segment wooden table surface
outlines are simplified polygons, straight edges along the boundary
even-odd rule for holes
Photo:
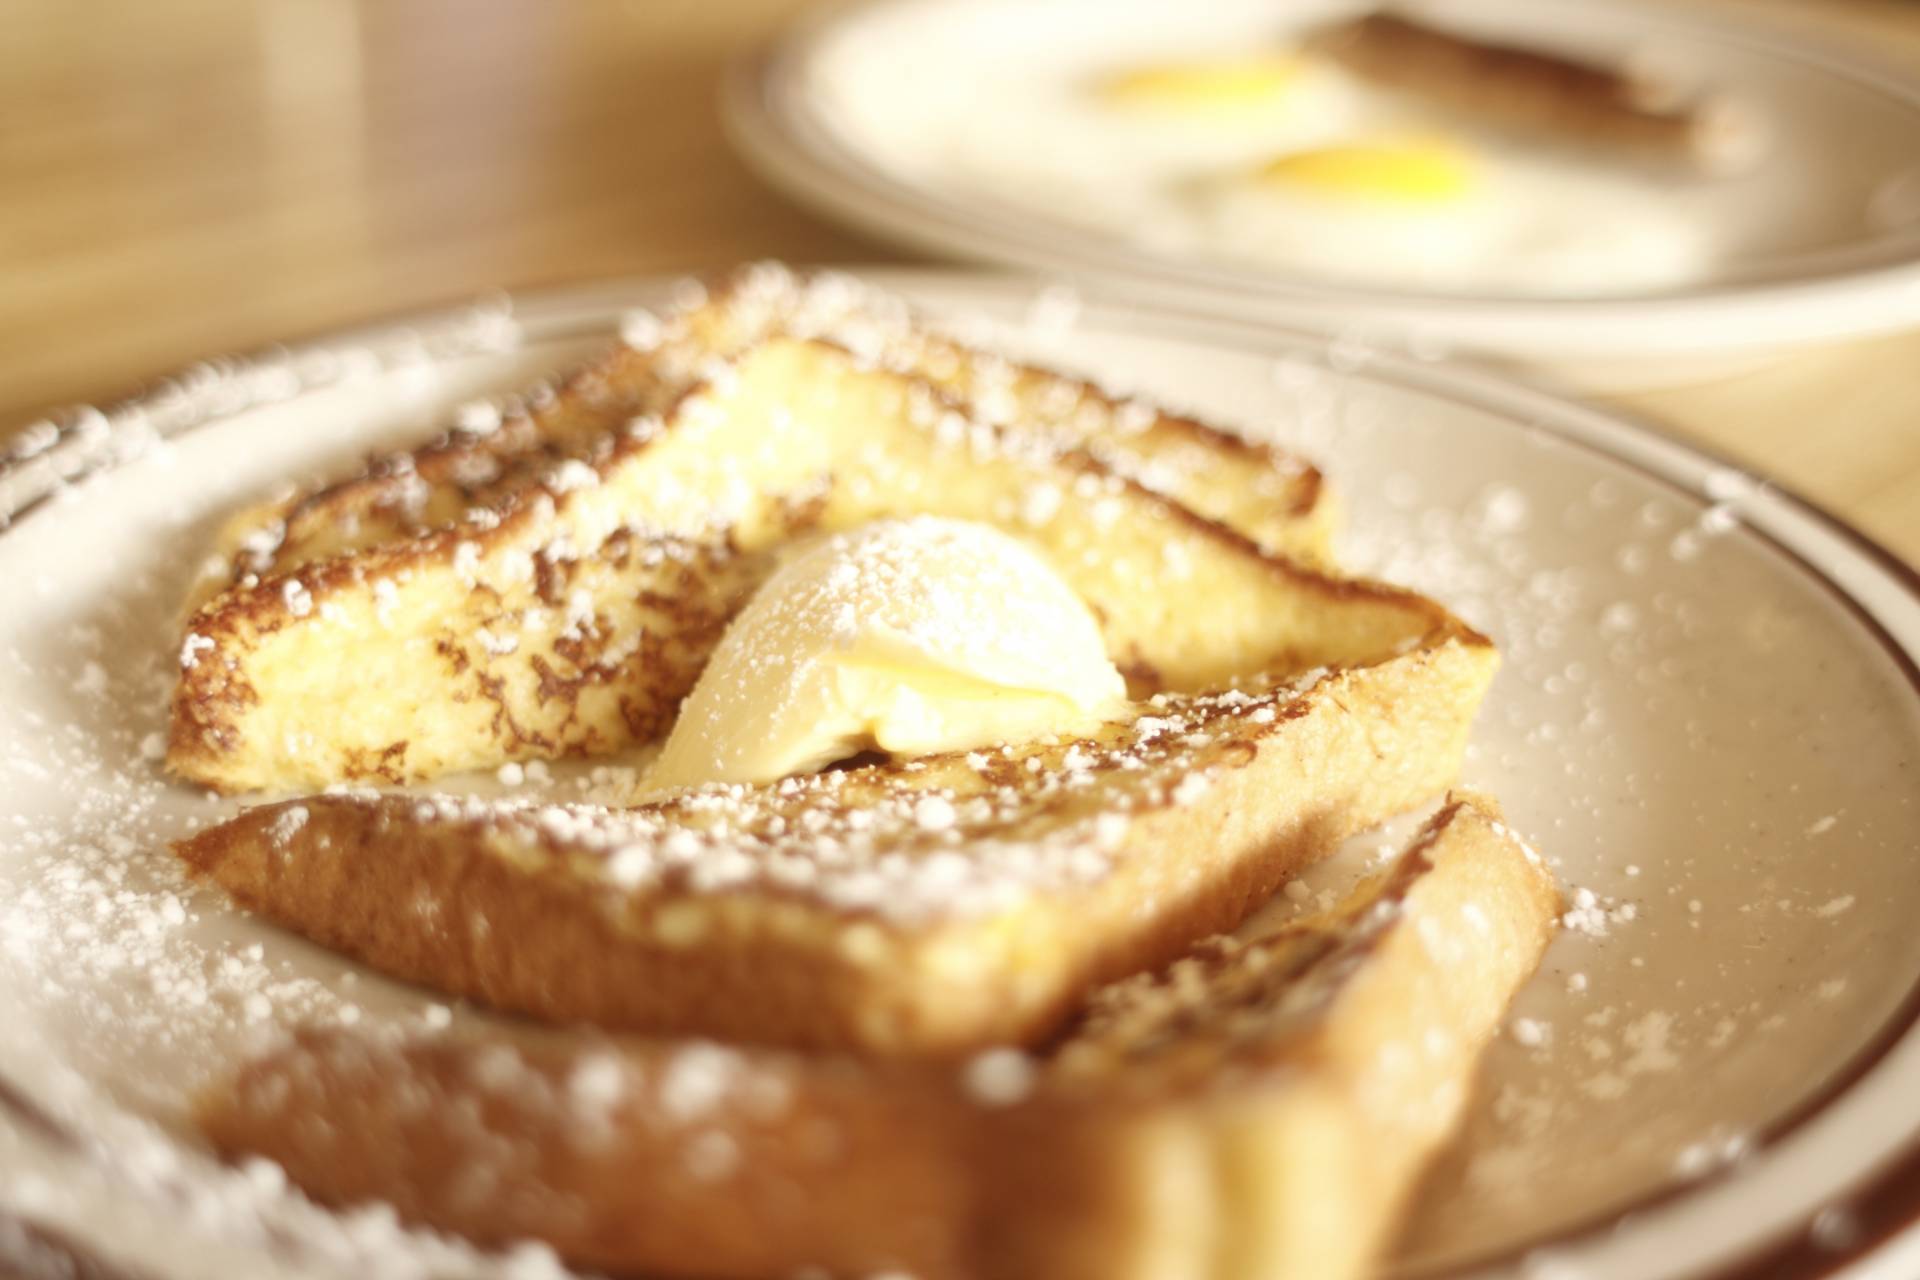
[[[724,63],[801,9],[803,0],[629,0],[625,3],[441,0],[185,0],[104,6],[57,0],[7,0],[0,64],[0,437],[64,402],[110,399],[194,359],[438,302],[467,301],[489,290],[718,266],[750,257],[849,263],[902,260],[896,252],[826,224],[758,184],[722,141],[715,90]],[[1620,398],[1624,404],[1703,440],[1825,503],[1912,560],[1920,560],[1920,332],[1806,353],[1735,380]],[[1712,0],[1874,47],[1920,71],[1920,6],[1909,0]]]

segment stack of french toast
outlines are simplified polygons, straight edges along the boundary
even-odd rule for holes
[[[1551,875],[1485,798],[1449,790],[1498,659],[1493,644],[1429,599],[1334,570],[1330,498],[1314,467],[1261,444],[933,334],[895,302],[847,280],[761,266],[624,327],[626,342],[565,380],[352,475],[236,514],[186,622],[167,759],[177,776],[222,792],[317,793],[258,806],[176,845],[178,856],[244,907],[387,974],[515,1015],[476,1029],[308,1026],[204,1094],[199,1120],[221,1152],[268,1157],[325,1203],[390,1202],[404,1219],[494,1245],[536,1239],[574,1265],[628,1275],[1103,1279],[1330,1280],[1367,1274],[1385,1249],[1419,1175],[1459,1121],[1479,1057],[1549,940],[1560,905]],[[734,659],[749,612],[779,650],[781,611],[763,603],[814,549],[881,529],[914,539],[935,525],[1010,542],[1090,617],[1119,692],[1090,714],[1001,740],[842,734],[806,770],[634,784],[622,805],[469,798],[421,786],[445,774],[575,756],[644,765],[706,683],[796,661],[790,652]],[[1338,903],[1255,939],[1224,937],[1350,835],[1444,796],[1409,847]],[[944,730],[1006,700],[888,652],[859,666],[857,687]],[[927,583],[946,646],[1027,644],[986,593]],[[869,585],[847,559],[834,562],[830,649],[849,663]],[[771,709],[729,728],[739,738],[789,733]]]

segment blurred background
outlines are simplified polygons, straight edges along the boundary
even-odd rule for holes
[[[804,0],[636,0],[578,3],[442,0],[191,0],[99,6],[52,0],[4,0],[0,91],[0,437],[65,402],[110,400],[195,358],[315,333],[337,325],[486,293],[638,273],[681,272],[767,255],[799,262],[902,262],[900,252],[833,227],[757,182],[723,140],[716,95],[725,66],[816,5]],[[1796,355],[1768,369],[1713,384],[1625,396],[1623,403],[1785,477],[1913,556],[1920,553],[1919,339],[1906,334]],[[1861,46],[1920,71],[1920,6],[1903,0],[1711,0],[1714,10],[1763,18]]]

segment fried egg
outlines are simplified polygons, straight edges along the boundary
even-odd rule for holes
[[[1230,53],[1114,67],[1086,76],[1068,112],[1078,116],[1079,144],[1108,159],[1139,157],[1151,168],[1162,173],[1196,172],[1284,148],[1303,147],[1336,136],[1355,122],[1354,90],[1344,77],[1316,61],[1282,48],[1253,53]]]
[[[1313,69],[1304,58],[1280,51],[1208,60],[1204,59],[1130,67],[1097,78],[1094,91],[1112,105],[1144,111],[1213,116],[1261,114],[1287,110]]]
[[[952,35],[994,56],[852,57],[824,68],[813,86],[840,127],[887,167],[930,187],[1077,227],[1170,258],[1266,268],[1329,282],[1471,294],[1596,295],[1661,288],[1696,278],[1712,263],[1713,228],[1633,170],[1533,150],[1496,138],[1450,133],[1314,55],[1279,43],[1216,44],[1119,13],[1096,47],[1074,32],[1033,30],[1046,8],[973,9]]]
[[[1509,148],[1478,147],[1444,135],[1377,134],[1290,152],[1197,185],[1193,198],[1194,217],[1207,228],[1198,238],[1214,253],[1365,283],[1471,292],[1590,293],[1657,287],[1680,281],[1699,269],[1708,255],[1707,228],[1664,203],[1657,188],[1600,170]]]

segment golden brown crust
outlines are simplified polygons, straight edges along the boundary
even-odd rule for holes
[[[558,1022],[897,1053],[953,1053],[995,1042],[1029,1042],[1048,1033],[1088,985],[1165,961],[1205,934],[1229,928],[1342,838],[1434,794],[1452,781],[1474,711],[1497,663],[1490,647],[1458,639],[1265,693],[1161,698],[1143,718],[1110,725],[1098,739],[888,763],[753,788],[725,788],[621,811],[517,810],[447,800],[326,796],[259,808],[174,846],[181,858],[248,908],[397,976]],[[919,803],[932,796],[953,810],[952,824],[930,833],[918,823]],[[703,867],[722,857],[739,864],[729,883],[714,884]]]
[[[1098,453],[1113,466],[1154,469],[1177,499],[1245,530],[1267,547],[1310,561],[1324,560],[1332,516],[1319,470],[1290,453],[1135,400],[1118,398],[1090,381],[1005,360],[925,330],[894,301],[838,278],[795,278],[772,264],[762,264],[714,281],[708,299],[665,317],[644,350],[622,344],[567,376],[556,389],[544,383],[499,407],[477,402],[478,418],[416,448],[370,458],[362,471],[240,512],[219,542],[223,571],[205,582],[194,604],[223,589],[290,572],[318,560],[399,542],[455,524],[475,510],[501,508],[568,459],[597,460],[619,443],[621,430],[636,419],[662,418],[711,369],[774,337],[822,340],[845,349],[852,342],[892,371],[926,381],[959,402],[992,397],[1030,429]]]
[[[500,508],[539,483],[565,460],[590,458],[611,445],[620,430],[636,417],[665,414],[685,388],[646,354],[620,345],[567,376],[556,390],[544,383],[499,405],[477,401],[478,418],[463,413],[464,423],[417,447],[369,457],[360,472],[295,491],[239,511],[217,539],[217,569],[204,576],[189,603],[193,609],[220,592],[289,573],[317,561],[407,541],[429,531],[455,526],[473,512]]]
[[[618,811],[349,793],[256,809],[176,846],[183,861],[249,907],[393,974],[559,1022],[878,1055],[880,1060],[533,1033],[524,1049],[312,1033],[206,1102],[204,1124],[222,1149],[270,1154],[323,1200],[392,1199],[404,1216],[493,1242],[533,1236],[588,1266],[712,1276],[907,1267],[924,1277],[1347,1277],[1366,1264],[1421,1163],[1452,1125],[1474,1055],[1546,939],[1552,886],[1477,801],[1452,802],[1400,865],[1337,916],[1252,947],[1213,946],[1078,1010],[1091,986],[1162,965],[1245,915],[1347,834],[1433,795],[1452,778],[1497,659],[1491,645],[1432,601],[1385,585],[1332,578],[1273,551],[1290,542],[1317,555],[1326,520],[1317,474],[1185,419],[1122,407],[1082,384],[883,324],[879,338],[809,292],[801,301],[748,275],[651,358],[627,357],[481,440],[452,440],[281,510],[280,538],[191,622],[170,762],[222,788],[372,776],[399,781],[504,758],[604,751],[657,736],[739,602],[798,533],[920,511],[1016,527],[1093,607],[1139,702],[1089,738],[864,765],[762,787],[705,787]],[[1005,1047],[960,1069],[938,1061],[998,1045],[1046,1045],[1074,1022],[1043,1064]],[[641,401],[661,411],[624,430],[614,419]]]
[[[863,360],[929,383],[955,402],[977,407],[985,421],[1040,431],[1062,445],[1089,452],[1111,470],[1155,476],[1154,488],[1183,506],[1246,534],[1266,549],[1311,564],[1326,565],[1334,515],[1322,475],[1309,460],[1062,371],[1034,366],[967,345],[922,324],[902,303],[846,277],[826,273],[797,279],[777,263],[758,263],[713,282],[708,301],[684,314],[685,328],[710,352],[731,355],[779,335],[825,341]]]
[[[1104,994],[1088,1021],[1042,1059],[1000,1052],[957,1069],[675,1043],[554,1035],[399,1041],[364,1032],[308,1032],[202,1099],[201,1125],[222,1152],[265,1154],[325,1203],[391,1202],[404,1217],[491,1243],[543,1239],[571,1261],[624,1274],[782,1275],[811,1264],[845,1275],[900,1268],[929,1280],[964,1276],[1000,1280],[1141,1280],[1178,1273],[1204,1280],[1347,1279],[1371,1263],[1418,1172],[1456,1124],[1477,1056],[1549,938],[1560,904],[1550,877],[1482,800],[1457,796],[1435,817],[1395,871],[1333,912],[1260,943],[1225,945]]]
[[[896,303],[832,277],[801,281],[764,265],[734,275],[708,299],[660,322],[644,351],[622,346],[553,390],[544,387],[423,447],[373,460],[362,474],[241,513],[221,537],[227,568],[209,580],[186,627],[168,761],[183,776],[220,790],[284,788],[366,776],[394,782],[524,757],[602,754],[655,737],[696,673],[714,634],[766,566],[772,544],[818,526],[888,513],[846,495],[874,479],[835,471],[785,478],[786,491],[761,495],[772,506],[743,525],[680,509],[660,527],[658,479],[613,519],[575,516],[578,483],[648,487],[649,452],[704,401],[724,400],[740,366],[770,344],[807,344],[868,380],[890,380],[923,413],[967,423],[972,434],[1022,440],[1031,484],[1121,486],[1123,504],[1165,513],[1190,502],[1266,548],[1323,560],[1332,516],[1319,473],[1298,459],[1172,414],[1108,396],[1089,383],[1020,365],[923,332]],[[443,628],[419,619],[404,640],[364,622],[370,592],[407,592],[413,576],[439,576],[530,561],[537,591],[469,573],[442,594]],[[372,733],[361,715],[341,727],[355,740],[334,745],[287,701],[388,707],[393,686],[415,688],[467,742],[396,723]],[[380,656],[384,647],[412,644],[420,660],[362,679],[348,666],[331,689],[314,686],[325,660],[262,656],[303,643],[278,634],[323,629],[329,615],[353,615],[348,636],[317,644]],[[519,626],[531,612],[565,607],[582,589],[574,577],[587,577],[592,624],[537,659],[475,649],[471,635]],[[693,577],[628,569],[626,544],[676,534],[698,562]],[[747,422],[723,448],[750,453],[780,421]],[[1148,689],[1159,685],[1149,656],[1122,654]],[[805,397],[770,412],[809,412]]]
[[[771,565],[770,553],[803,529],[845,527],[883,516],[930,512],[996,523],[1037,544],[1102,619],[1115,660],[1138,677],[1138,690],[1199,687],[1258,670],[1348,660],[1356,645],[1327,628],[1399,634],[1459,627],[1441,608],[1409,592],[1319,574],[1121,474],[1082,449],[980,421],[942,389],[861,362],[825,343],[772,340],[678,397],[664,426],[622,438],[569,486],[543,480],[482,520],[318,562],[216,595],[189,620],[167,758],[177,773],[220,790],[291,788],[371,775],[398,782],[530,756],[600,754],[653,737],[690,686],[725,619]],[[1238,603],[1239,622],[1224,630],[1176,604],[1201,585]],[[710,489],[746,504],[715,526]],[[1037,520],[1020,503],[1031,492],[1048,498]],[[497,632],[508,640],[504,651],[474,641]],[[782,431],[784,449],[768,453],[765,433]],[[662,547],[698,561],[691,576]],[[357,699],[352,717],[333,713]]]

